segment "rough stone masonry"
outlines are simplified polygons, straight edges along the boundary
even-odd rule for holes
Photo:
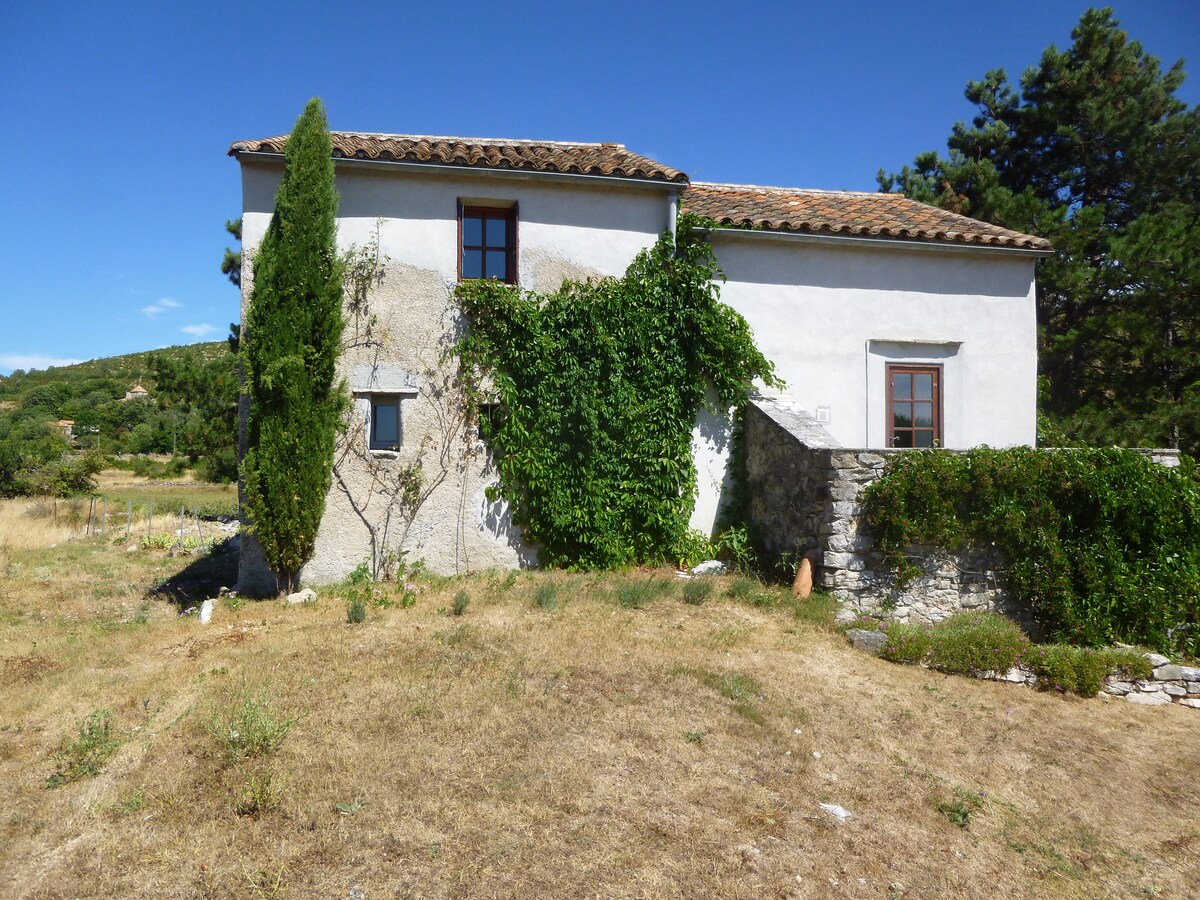
[[[980,547],[965,553],[949,553],[937,548],[917,546],[907,548],[907,555],[924,573],[901,589],[866,532],[861,495],[866,486],[883,475],[888,456],[904,450],[841,448],[818,422],[786,397],[757,397],[747,405],[744,428],[749,519],[762,534],[765,552],[777,558],[791,561],[807,555],[814,563],[816,585],[832,592],[854,612],[876,612],[887,606],[889,619],[930,625],[962,610],[991,609],[1015,620],[1036,639],[1036,626],[1028,610],[1021,607],[996,578],[1003,562],[994,548]],[[1179,465],[1177,450],[1142,451],[1157,463],[1168,466]]]

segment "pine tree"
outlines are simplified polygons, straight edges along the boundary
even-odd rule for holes
[[[956,123],[948,142],[949,157],[927,152],[893,176],[880,173],[881,188],[902,190],[912,198],[1051,239],[1057,253],[1038,266],[1038,308],[1045,409],[1067,437],[1093,443],[1182,447],[1193,453],[1200,449],[1200,290],[1195,261],[1200,255],[1200,112],[1174,97],[1184,78],[1181,60],[1163,72],[1158,61],[1121,30],[1110,9],[1088,10],[1072,33],[1073,45],[1062,51],[1050,46],[1014,89],[1001,69],[967,85],[966,98],[979,109],[971,127]]]
[[[335,371],[344,323],[342,311],[342,267],[335,247],[337,202],[331,144],[322,103],[313,98],[297,122],[285,149],[286,166],[276,197],[274,214],[253,264],[253,289],[240,341],[249,401],[247,453],[241,465],[251,529],[260,541],[281,593],[295,589],[301,566],[311,557],[331,478],[335,442],[346,400]]]

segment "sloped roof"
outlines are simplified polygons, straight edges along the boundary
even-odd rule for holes
[[[682,197],[683,210],[713,220],[723,226],[803,233],[887,238],[917,241],[1040,250],[1052,249],[1049,240],[1003,228],[908,199],[901,194],[832,191],[692,182]]]
[[[624,145],[613,143],[583,143],[345,132],[331,132],[334,157],[386,161],[425,163],[479,168],[520,170],[613,177],[684,184],[688,181],[686,174],[628,150]],[[235,156],[241,152],[283,153],[288,136],[234,142],[228,153]]]

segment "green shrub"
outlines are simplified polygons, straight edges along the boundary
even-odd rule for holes
[[[930,664],[932,668],[951,673],[977,676],[989,671],[999,673],[1006,672],[1020,661],[1030,642],[1015,623],[992,612],[967,612],[952,616],[934,625],[930,630]]]
[[[1102,651],[1106,657],[1110,674],[1122,680],[1139,680],[1152,678],[1153,668],[1150,662],[1143,653],[1133,649],[1117,648],[1112,648]]]
[[[683,589],[683,601],[690,605],[701,605],[709,598],[714,589],[714,582],[709,577],[696,577],[684,582]]]
[[[469,595],[464,591],[460,590],[454,595],[451,611],[453,616],[460,616],[464,615],[469,605],[470,601]]]
[[[907,546],[928,544],[955,551],[972,545],[994,545],[1006,561],[1003,574],[1008,588],[1030,608],[1036,620],[1056,641],[1099,648],[1118,641],[1149,646],[1168,654],[1200,655],[1200,518],[1200,486],[1195,465],[1187,458],[1176,470],[1157,465],[1136,452],[1118,449],[1045,451],[1023,448],[996,450],[983,448],[960,454],[934,451],[889,456],[887,473],[864,492],[864,512],[878,547],[885,552],[902,582],[917,573],[903,558]]]
[[[362,599],[356,597],[348,602],[347,613],[347,621],[351,624],[360,624],[365,622],[366,618],[366,604]]]
[[[918,664],[925,662],[929,655],[932,642],[927,627],[911,624],[893,623],[886,626],[883,630],[888,639],[881,653],[882,658],[895,663]]]
[[[616,588],[616,599],[619,606],[628,609],[641,609],[670,591],[673,583],[662,579],[651,579],[635,578],[623,581]]]
[[[1129,679],[1149,678],[1152,673],[1149,661],[1138,652],[1126,650],[1096,650],[1065,645],[1045,645],[1031,648],[1024,658],[1025,664],[1036,676],[1039,689],[1075,693],[1085,697],[1093,697],[1102,689],[1106,676],[1113,675]]]
[[[60,767],[46,780],[46,787],[52,788],[98,774],[109,757],[119,748],[121,741],[114,733],[111,714],[107,709],[95,710],[80,723],[77,738],[66,741],[57,755]]]
[[[1150,663],[1140,652],[1130,649],[1092,649],[1060,644],[1033,645],[1015,624],[991,612],[969,612],[956,615],[931,626],[890,623],[882,628],[888,639],[881,656],[891,662],[915,664],[928,663],[931,667],[950,673],[979,676],[986,672],[1004,673],[1018,664],[1035,673],[1040,689],[1093,697],[1102,689],[1106,676],[1115,675],[1127,681],[1151,677]]]
[[[713,542],[714,556],[725,562],[736,572],[743,574],[750,574],[758,571],[759,562],[756,550],[749,529],[744,525],[733,525],[724,530]]]
[[[556,584],[546,582],[539,585],[535,591],[534,600],[536,606],[540,609],[547,611],[551,611],[555,609],[557,605],[557,600],[558,588]]]
[[[248,689],[244,689],[234,706],[219,711],[210,718],[208,724],[209,732],[223,749],[227,758],[233,760],[268,755],[277,750],[299,717],[295,715],[284,715],[276,710],[264,690],[254,694]]]
[[[281,804],[286,779],[277,776],[268,768],[260,774],[252,771],[247,773],[245,781],[234,805],[235,811],[239,815],[255,818],[265,814],[277,808]]]

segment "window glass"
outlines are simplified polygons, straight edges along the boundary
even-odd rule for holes
[[[897,402],[893,404],[893,427],[900,427],[907,428],[912,426],[912,404],[905,402]]]
[[[390,398],[386,400],[375,400],[372,405],[372,438],[371,443],[373,447],[392,445],[393,447],[399,443],[399,405],[397,400]]]
[[[932,429],[934,424],[933,415],[933,407],[932,403],[917,402],[913,404],[913,424],[919,428],[927,428]]]
[[[462,226],[462,240],[464,246],[480,246],[483,242],[483,221],[481,218],[472,216],[464,216]]]
[[[507,248],[507,223],[505,219],[497,218],[490,218],[486,220],[486,245],[491,248]]]
[[[473,279],[483,278],[483,251],[479,250],[463,250],[462,274],[462,278]]]
[[[507,280],[506,251],[487,250],[486,255],[486,277]]]
[[[510,283],[516,283],[517,210],[515,206],[509,207],[473,207],[463,206],[461,210],[460,277],[464,279],[498,279]]]
[[[905,373],[895,373],[893,376],[893,398],[896,400],[908,400],[912,398],[912,375]]]
[[[932,400],[933,375],[928,373],[920,373],[911,376],[915,390],[914,399],[919,400]]]

